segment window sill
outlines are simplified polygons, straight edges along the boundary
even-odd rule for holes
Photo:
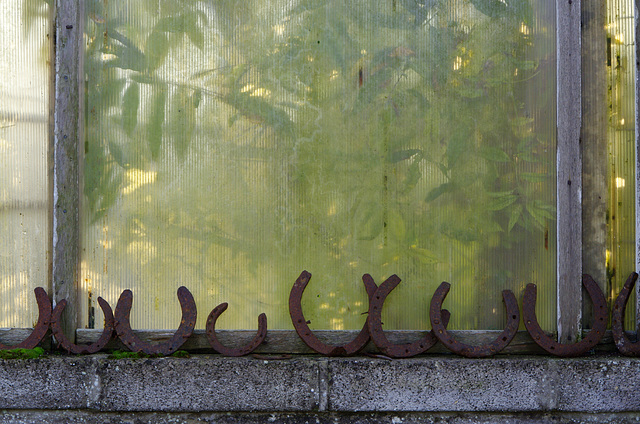
[[[274,354],[286,353],[297,354],[316,354],[297,335],[294,330],[268,330],[267,336],[262,344],[256,349],[255,353]],[[506,354],[548,354],[537,345],[526,331],[519,331],[511,342],[501,353]],[[498,330],[453,330],[449,332],[460,342],[475,345],[488,344],[502,333]],[[223,345],[232,346],[242,346],[251,342],[256,333],[256,330],[216,330],[216,334]],[[343,331],[329,330],[318,330],[313,333],[323,342],[334,345],[345,345],[354,339],[358,334],[359,330],[347,330]],[[204,330],[196,330],[180,349],[192,352],[211,353],[212,349],[208,341]],[[390,342],[398,344],[412,342],[419,339],[424,335],[424,331],[402,330],[385,331],[386,336]],[[170,339],[174,335],[174,330],[134,330],[135,334],[143,341],[153,343],[162,342]],[[77,344],[90,344],[96,342],[102,333],[102,329],[77,329],[76,334]],[[595,349],[599,352],[616,352],[611,331],[607,331]],[[444,346],[439,343],[429,350],[427,354],[451,354]],[[118,339],[113,338],[105,348],[110,349],[128,350]],[[371,341],[362,352],[366,353],[378,353],[377,349]],[[2,331],[0,330],[0,342],[4,341]],[[29,332],[23,332],[19,337],[26,337]],[[627,333],[631,338],[636,337],[631,333]],[[8,345],[11,339],[6,338]]]

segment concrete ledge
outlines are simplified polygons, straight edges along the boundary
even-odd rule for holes
[[[640,359],[613,356],[572,359],[560,359],[548,357],[503,357],[482,360],[443,356],[430,356],[393,361],[363,357],[353,358],[296,357],[286,360],[264,360],[252,358],[226,358],[215,355],[195,355],[190,358],[126,359],[112,360],[103,354],[83,357],[53,356],[31,360],[0,360],[0,408],[7,410],[76,410],[94,413],[101,412],[257,412],[289,413],[302,412],[341,412],[414,413],[418,412],[463,413],[628,413],[640,411]]]
[[[516,357],[478,360],[478,359],[434,357],[428,358],[381,362],[368,359],[353,360],[335,359],[329,362],[330,385],[328,409],[338,411],[576,411],[601,412],[640,411],[640,360],[616,357],[600,358],[560,359],[544,357]]]
[[[313,423],[318,424],[492,424],[498,423],[505,424],[636,424],[640,421],[637,414],[631,413],[601,414],[555,413],[495,413],[375,413],[243,413],[165,413],[149,412],[127,413],[83,411],[72,410],[64,411],[44,411],[4,410],[0,415],[0,424],[113,424],[117,423],[140,424],[260,424],[268,423],[285,424]]]

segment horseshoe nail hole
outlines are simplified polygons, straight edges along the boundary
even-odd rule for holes
[[[440,323],[438,322],[440,321],[436,320],[435,319],[434,324],[438,325]]]
[[[298,323],[302,323],[304,321],[300,319],[299,318]]]
[[[406,349],[405,352],[406,353],[408,354],[409,353],[409,349]]]
[[[503,337],[502,340],[505,341],[507,340],[507,337]]]
[[[422,349],[424,348],[424,347],[421,343],[419,347]]]
[[[551,346],[550,349],[553,350],[556,348],[553,346]]]
[[[512,319],[515,319],[513,320],[517,319],[516,315],[512,315]]]

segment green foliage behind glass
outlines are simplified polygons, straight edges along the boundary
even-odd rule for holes
[[[509,287],[519,295],[526,282],[536,282],[551,291],[554,274],[555,101],[553,20],[540,22],[528,0],[390,0],[206,1],[144,0],[133,18],[126,2],[87,2],[85,191],[88,220],[97,224],[106,216],[119,224],[111,233],[111,255],[125,255],[137,244],[155,252],[142,268],[146,279],[158,281],[168,274],[194,278],[193,284],[217,287],[240,309],[253,301],[270,310],[270,328],[288,328],[286,301],[289,289],[302,268],[315,274],[303,307],[317,327],[341,329],[360,327],[367,299],[358,281],[363,272],[371,273],[378,283],[397,272],[408,287],[395,308],[392,298],[386,323],[393,328],[428,328],[427,307],[432,292],[442,279],[450,280],[459,294],[447,301],[455,328],[498,328],[503,321],[500,291]],[[242,311],[235,326],[253,327],[255,318]],[[255,289],[254,280],[269,279],[268,289]],[[173,246],[156,242],[159,235],[173,237]],[[148,173],[154,174],[144,185],[134,183]],[[551,1],[537,7],[554,9]]]

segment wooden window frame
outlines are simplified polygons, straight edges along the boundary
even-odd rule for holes
[[[91,342],[98,338],[101,330],[79,329],[78,286],[80,245],[79,222],[80,193],[79,188],[82,139],[83,104],[82,39],[83,30],[82,3],[76,0],[56,0],[51,12],[54,37],[54,64],[52,71],[51,106],[53,113],[50,135],[50,201],[52,206],[50,215],[51,233],[49,242],[50,260],[50,289],[54,305],[65,298],[68,302],[63,315],[63,326],[66,336],[81,343]],[[589,143],[581,144],[581,128],[583,121],[581,0],[558,0],[556,4],[557,118],[557,332],[559,342],[568,343],[581,339],[583,311],[581,276],[583,269],[583,210],[591,210],[590,200],[582,197],[583,189],[582,177],[583,157],[590,157]],[[269,344],[261,350],[268,352],[308,353],[309,349],[297,338],[293,330],[269,330]],[[526,332],[520,332],[505,353],[530,353],[539,351]],[[456,331],[456,336],[468,343],[480,343],[495,336],[498,331]],[[318,331],[325,339],[335,343],[350,339],[358,331]],[[640,186],[636,180],[636,261],[635,268],[639,269],[640,216],[639,212]],[[198,330],[184,347],[192,350],[209,349],[203,330]],[[252,330],[239,331],[222,331],[220,335],[221,341],[249,339],[255,334]],[[171,330],[137,331],[141,337],[150,340],[164,339],[171,335]],[[416,331],[392,331],[390,338],[398,341],[418,336]],[[636,158],[640,155],[638,136],[637,100],[640,96],[636,83]],[[635,304],[637,321],[640,326],[640,301]],[[609,333],[601,343],[612,344]],[[640,161],[636,160],[636,176],[640,174]],[[637,17],[638,0],[636,0],[636,34],[638,34]],[[640,288],[636,287],[636,299],[640,299]],[[585,8],[594,6],[584,3]]]

